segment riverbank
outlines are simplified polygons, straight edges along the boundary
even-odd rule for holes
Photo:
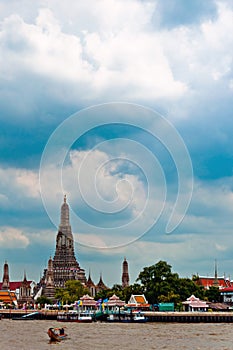
[[[198,322],[207,323],[233,323],[233,312],[169,312],[147,311],[143,313],[147,318],[149,322],[167,322],[190,323],[200,323]],[[23,316],[28,315],[36,311],[39,312],[33,316],[34,319],[41,320],[56,320],[58,312],[60,313],[62,311],[55,310],[13,310],[1,309],[0,312],[4,318],[8,319],[12,319],[19,318]]]

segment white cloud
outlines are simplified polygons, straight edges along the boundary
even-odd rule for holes
[[[14,193],[15,197],[40,199],[38,173],[34,171],[25,169],[16,168],[10,167],[12,168],[0,168],[0,178],[1,182],[0,189],[1,192],[5,192],[4,197],[7,198],[10,193]]]
[[[150,19],[148,15],[148,6],[143,6],[136,2],[128,2],[129,13],[133,14],[136,5],[136,17],[131,15],[126,27],[122,25],[122,14],[126,15],[125,3],[111,2],[117,7],[120,16],[114,17],[116,23],[111,24],[115,29],[109,28],[104,36],[104,25],[106,17],[110,24],[108,15],[109,9],[105,1],[101,11],[99,7],[96,15],[102,26],[94,29],[90,32],[81,31],[77,34],[66,33],[62,31],[62,23],[58,22],[51,10],[41,8],[34,24],[27,23],[18,15],[13,14],[3,20],[1,35],[3,44],[2,48],[1,75],[6,79],[14,79],[23,73],[38,75],[58,83],[68,84],[73,98],[112,98],[147,99],[165,97],[176,97],[182,95],[186,89],[185,84],[175,80],[167,59],[163,53],[163,45],[160,41],[158,35],[149,31],[147,25]],[[55,85],[52,92],[56,94]]]
[[[70,6],[51,1],[47,7],[38,3],[36,9],[32,6],[27,12],[17,9],[18,15],[13,11],[7,11],[1,27],[1,67],[0,74],[7,87],[13,85],[14,89],[3,89],[3,99],[14,98],[14,104],[18,106],[18,111],[29,114],[31,109],[34,109],[38,96],[42,94],[41,86],[46,87],[46,98],[51,97],[60,103],[71,103],[76,105],[119,100],[161,105],[170,118],[186,117],[193,114],[194,106],[200,106],[200,101],[225,96],[231,89],[232,54],[229,48],[233,46],[232,37],[233,10],[225,2],[218,2],[218,16],[211,20],[205,20],[201,24],[181,26],[170,29],[153,26],[152,18],[157,4],[152,2],[103,0],[94,6],[92,2],[78,3],[68,2]]]
[[[12,227],[0,227],[0,243],[1,247],[4,247],[4,249],[26,248],[29,244],[29,240],[25,233],[20,229]]]

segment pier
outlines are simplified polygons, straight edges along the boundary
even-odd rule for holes
[[[148,319],[151,322],[168,322],[189,323],[226,323],[233,322],[233,312],[156,312],[158,311],[154,312],[146,311],[148,312],[144,312],[144,314]]]
[[[39,313],[35,315],[31,318],[39,320],[41,319],[46,320],[46,319],[51,320],[56,320],[58,311],[56,310],[24,310],[18,309],[14,310],[8,309],[0,309],[0,314],[1,314],[3,318],[10,319],[14,319],[18,318],[38,312]]]
[[[142,312],[148,320],[148,322],[165,322],[188,323],[233,323],[233,312],[170,312],[148,311]],[[28,315],[32,313],[37,310],[18,310],[0,309],[0,313],[3,318],[10,319],[19,318],[23,316]],[[39,320],[41,319],[46,320],[56,320],[58,312],[57,310],[40,310],[38,314],[33,318]],[[96,317],[97,322],[99,317]],[[102,318],[103,321],[106,318]],[[120,316],[119,319],[120,322]]]

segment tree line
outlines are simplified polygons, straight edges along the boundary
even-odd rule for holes
[[[110,298],[114,293],[122,300],[127,302],[132,294],[144,294],[149,303],[153,305],[163,302],[173,302],[178,308],[182,301],[184,301],[193,294],[200,299],[212,302],[220,302],[220,293],[218,287],[211,287],[206,291],[204,287],[197,284],[198,276],[193,276],[192,279],[188,278],[182,278],[176,273],[172,273],[172,267],[165,261],[160,261],[155,264],[148,267],[144,267],[142,271],[139,274],[135,283],[124,288],[118,284],[114,284],[112,288],[105,290],[103,290],[96,294],[95,298],[96,300]],[[78,300],[85,294],[89,294],[89,290],[82,285],[80,281],[71,280],[66,282],[65,287],[56,289],[55,298],[61,302],[66,303],[73,303]],[[45,302],[50,303],[50,301],[42,296],[43,300],[37,301],[44,304]]]

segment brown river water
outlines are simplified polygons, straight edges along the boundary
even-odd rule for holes
[[[67,350],[72,349],[91,350],[110,350],[114,349],[125,350],[158,350],[162,349],[177,350],[189,349],[196,350],[233,350],[233,323],[212,324],[204,323],[183,324],[177,323],[156,323],[158,322],[140,324],[122,323],[111,323],[97,322],[89,324],[79,323],[64,323],[55,321],[41,320],[32,320],[22,321],[3,319],[0,322],[0,350],[22,350],[26,349],[35,350]],[[59,327],[64,326],[69,338],[63,341],[58,343],[50,343],[47,333],[48,327]]]

